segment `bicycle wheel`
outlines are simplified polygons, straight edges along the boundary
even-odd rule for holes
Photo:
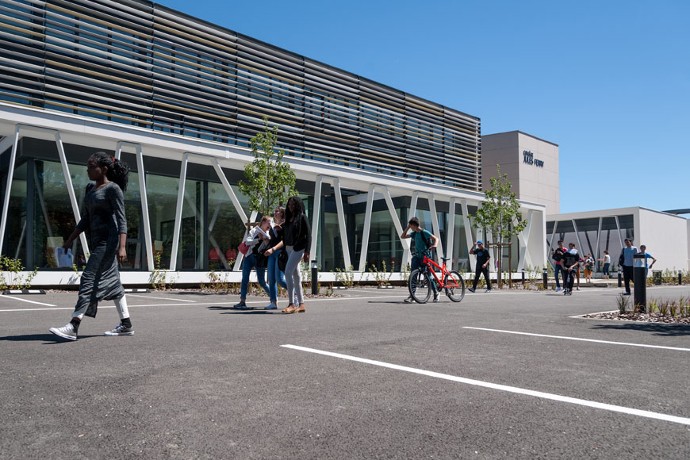
[[[448,298],[455,302],[460,302],[464,298],[465,292],[465,284],[463,279],[460,274],[456,271],[452,271],[446,274],[444,281],[445,287],[445,292]]]
[[[408,281],[408,287],[410,295],[417,303],[423,304],[427,302],[431,296],[432,288],[426,271],[421,269],[416,269],[411,272]]]

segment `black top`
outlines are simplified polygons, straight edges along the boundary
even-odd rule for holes
[[[485,249],[475,249],[473,252],[474,254],[477,258],[477,265],[480,266],[485,264],[490,258],[490,254],[488,250],[489,249],[483,248]]]
[[[290,222],[286,222],[283,227],[283,234],[284,244],[287,246],[292,246],[295,251],[304,250],[311,247],[311,233],[310,226],[304,214],[302,214],[294,220]]]
[[[283,238],[284,232],[282,226],[276,225],[269,230],[270,240],[268,244],[268,248],[272,248],[278,244]]]
[[[554,252],[552,258],[554,261],[559,262],[562,260],[564,255],[567,251],[565,248],[558,247]]]

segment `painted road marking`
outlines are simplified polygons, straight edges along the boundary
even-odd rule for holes
[[[198,301],[185,299],[167,298],[161,297],[149,296],[130,294],[129,293],[125,295],[129,298],[130,297],[136,297],[150,299],[164,300],[171,301],[184,302],[191,303],[195,303]]]
[[[581,341],[616,345],[631,346],[647,348],[665,349],[679,351],[690,351],[690,348],[663,346],[643,344],[621,342],[582,338],[562,336],[548,335],[514,331],[492,329],[488,328],[470,327],[462,327],[465,329],[477,330],[502,333],[540,337],[577,341]]]
[[[211,306],[234,305],[237,300],[225,302],[199,302],[182,304],[178,303],[172,304],[152,304],[128,305],[128,308],[151,307],[179,307],[188,306],[192,307],[201,306]],[[0,309],[0,313],[9,312],[51,311],[64,310],[73,310],[74,306],[66,307],[59,307],[49,304],[43,304],[36,302],[25,300],[24,301],[55,307],[53,308],[33,308],[11,309]],[[343,297],[336,299],[339,301],[350,301],[373,300],[377,300],[389,298],[400,298],[400,294],[395,296],[354,297],[348,298]],[[310,299],[309,304],[325,302],[329,302],[333,299],[325,298],[327,299]],[[247,301],[246,304],[260,304],[267,305],[268,299],[254,301]],[[112,305],[99,305],[98,309],[107,308],[116,308]],[[10,296],[1,296],[8,298]]]
[[[561,402],[642,417],[686,425],[690,426],[690,418],[676,416],[614,405],[565,396],[482,381],[404,366],[347,355],[309,348],[295,345],[286,344],[281,347],[362,363],[440,379],[517,394],[525,395],[554,401]]]
[[[1,298],[6,298],[20,301],[29,303],[53,307],[57,306],[52,304],[39,302],[12,296],[8,295],[2,295]]]

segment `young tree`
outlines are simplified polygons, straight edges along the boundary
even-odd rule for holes
[[[497,164],[497,176],[490,179],[491,188],[485,192],[486,199],[476,213],[473,219],[476,228],[490,230],[493,242],[498,248],[497,264],[498,268],[498,283],[500,288],[502,276],[502,269],[503,241],[509,241],[526,227],[527,222],[519,211],[520,206],[506,174],[501,174],[500,166]]]
[[[262,215],[271,215],[274,208],[280,205],[284,205],[289,197],[297,194],[295,187],[296,178],[288,163],[283,162],[284,151],[281,149],[276,151],[278,128],[269,126],[268,117],[264,117],[264,131],[256,134],[251,140],[251,149],[255,158],[253,162],[245,166],[244,173],[245,179],[239,182],[239,190],[249,198],[250,209],[258,211]]]

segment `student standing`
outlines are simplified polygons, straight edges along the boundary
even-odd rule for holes
[[[624,278],[625,291],[623,295],[631,295],[630,287],[630,283],[633,278],[634,255],[638,252],[637,248],[632,245],[632,240],[627,238],[624,240],[625,246],[621,252],[619,259],[619,265],[622,266]]]
[[[267,251],[265,253],[268,257],[268,262],[267,266],[268,274],[268,280],[270,304],[265,308],[269,310],[277,309],[278,284],[287,290],[287,286],[284,273],[279,266],[279,258],[284,249],[273,250],[273,249],[283,238],[283,230],[282,226],[285,219],[285,208],[279,207],[274,210],[273,224],[269,232],[270,238]]]
[[[285,249],[288,256],[285,273],[289,305],[281,311],[287,314],[306,312],[301,275],[299,267],[301,261],[309,261],[311,241],[311,229],[305,214],[304,204],[299,197],[295,196],[288,199],[285,212],[285,222],[283,226],[283,240],[267,252],[271,254],[280,249]]]
[[[576,276],[579,270],[580,262],[580,257],[574,243],[570,243],[568,251],[565,252],[562,260],[564,272],[566,277],[564,281],[564,295],[572,295],[572,290]]]
[[[481,274],[483,274],[485,278],[487,287],[486,291],[487,293],[491,291],[491,282],[489,272],[490,253],[484,246],[482,241],[478,240],[470,250],[470,254],[475,255],[477,259],[473,287],[468,289],[468,291],[474,293],[476,289]]]
[[[63,245],[65,249],[71,248],[73,242],[82,232],[86,232],[90,253],[88,261],[81,277],[77,302],[70,322],[66,326],[49,328],[50,332],[64,339],[73,341],[77,340],[79,327],[84,316],[96,318],[98,303],[102,300],[114,300],[121,323],[113,329],[104,333],[109,336],[119,336],[130,335],[134,333],[118,268],[118,262],[127,261],[126,250],[127,224],[126,220],[123,193],[127,187],[129,169],[126,164],[103,152],[96,152],[87,161],[87,172],[89,179],[95,182],[88,184],[81,212],[81,219]]]
[[[407,226],[403,231],[399,238],[403,239],[412,238],[414,243],[414,251],[411,260],[411,272],[422,267],[425,254],[428,258],[432,258],[432,250],[437,247],[439,241],[437,237],[427,230],[422,228],[418,217],[412,217],[409,221]],[[430,277],[429,281],[433,290],[434,298],[433,302],[439,302],[438,290],[434,279]],[[403,301],[407,303],[415,302],[411,295]],[[415,291],[416,285],[410,287]]]
[[[242,263],[242,275],[240,295],[240,302],[234,305],[233,308],[242,310],[250,308],[246,305],[246,297],[248,292],[249,280],[252,269],[255,269],[258,283],[265,292],[270,295],[269,288],[265,280],[265,274],[266,266],[265,261],[260,260],[266,256],[261,252],[267,247],[269,239],[268,234],[270,227],[270,217],[264,216],[261,221],[260,225],[250,230],[245,240],[246,244],[250,249]]]
[[[562,275],[564,284],[565,284],[567,276],[563,268],[563,264],[562,259],[567,250],[563,244],[563,240],[558,240],[558,247],[554,251],[552,255],[552,259],[554,262],[554,271],[556,286],[556,292],[560,292],[561,288],[559,277],[559,273]]]
[[[596,260],[603,263],[603,269],[602,267],[603,276],[606,280],[610,278],[610,269],[611,259],[608,251],[604,249],[604,256],[601,258]]]
[[[653,264],[657,261],[651,254],[646,252],[646,245],[641,245],[637,254],[643,256],[643,258],[635,258],[634,261],[636,267],[645,267],[645,276],[647,276],[648,272],[653,266]],[[649,264],[647,263],[650,258],[653,261]]]
[[[584,261],[584,274],[586,282],[586,283],[590,283],[592,278],[592,275],[594,267],[594,260],[591,255],[592,254],[587,254]]]

